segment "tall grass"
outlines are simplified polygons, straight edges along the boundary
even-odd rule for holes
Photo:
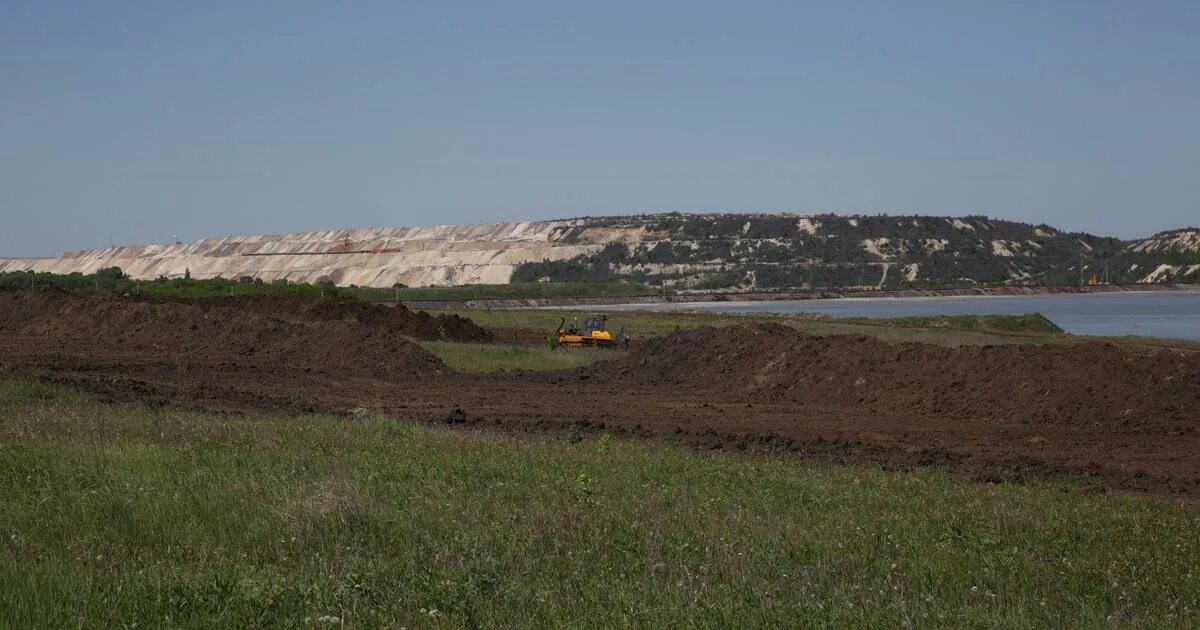
[[[165,408],[102,405],[72,392],[12,382],[0,386],[0,619],[14,627],[244,627],[248,626],[467,627],[864,627],[1093,627],[1110,623],[1154,627],[1200,625],[1200,507],[1145,499],[1082,496],[1070,481],[1021,486],[971,484],[934,472],[895,473],[700,453],[660,444],[609,440],[523,439],[423,427],[384,418],[214,416]]]

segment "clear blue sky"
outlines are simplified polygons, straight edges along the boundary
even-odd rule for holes
[[[237,234],[346,227],[475,222],[650,211],[824,211],[878,213],[982,214],[1128,237],[1200,222],[1200,2],[746,2],[190,2],[8,2],[0,10],[0,255],[48,255],[75,248]]]

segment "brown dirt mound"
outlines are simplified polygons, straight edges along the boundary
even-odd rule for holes
[[[223,364],[326,373],[358,374],[390,378],[423,378],[448,371],[439,359],[407,338],[403,331],[384,326],[365,326],[351,320],[292,321],[249,310],[216,304],[142,301],[106,296],[78,296],[51,292],[0,294],[0,334],[43,339],[47,349],[68,349],[73,353],[152,353],[159,359],[186,363]]]
[[[354,321],[366,326],[382,328],[420,339],[474,342],[493,341],[493,333],[468,319],[457,315],[443,315],[433,316],[423,311],[413,311],[400,304],[389,306],[371,303],[328,299],[312,299],[259,296],[245,296],[183,300],[179,302],[196,305],[216,305],[257,312],[280,318],[319,321]]]
[[[244,309],[242,300],[188,304],[26,293],[0,296],[0,378],[32,378],[86,388],[107,399],[194,405],[217,410],[282,409],[290,412],[376,410],[395,417],[527,431],[603,431],[621,435],[667,437],[703,448],[768,449],[836,462],[863,462],[901,469],[914,465],[946,467],[975,479],[1001,481],[1062,474],[1085,475],[1104,486],[1143,492],[1200,495],[1200,354],[1127,354],[1105,345],[971,347],[952,349],[916,344],[893,345],[865,337],[812,337],[782,326],[760,325],[688,331],[635,346],[639,349],[585,369],[553,373],[455,374],[399,332],[338,313],[278,316],[278,305]]]
[[[876,415],[932,416],[966,421],[979,419],[1083,425],[1098,424],[1128,432],[1193,432],[1200,423],[1200,356],[1163,351],[1144,354],[1125,353],[1112,344],[1087,343],[1071,346],[1005,345],[950,348],[913,343],[895,345],[865,336],[812,336],[776,323],[689,330],[649,342],[629,357],[585,369],[581,374],[589,379],[693,389],[718,388],[740,398],[805,405],[830,406]]]

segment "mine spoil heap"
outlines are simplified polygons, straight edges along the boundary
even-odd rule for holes
[[[985,217],[879,216],[816,214],[707,214],[667,213],[452,226],[370,228],[206,238],[195,242],[100,248],[70,252],[51,258],[0,258],[0,272],[28,271],[88,274],[116,266],[135,279],[176,278],[240,278],[381,288],[550,281],[633,282],[686,290],[773,290],[802,287],[900,289],[993,285],[1069,285],[1090,283],[1200,283],[1200,229],[1173,230],[1132,241]]]
[[[1132,352],[1101,342],[945,347],[851,335],[814,336],[780,324],[761,323],[689,330],[635,343],[634,349],[586,367],[546,373],[463,374],[455,372],[413,339],[427,338],[486,342],[492,335],[466,318],[442,318],[369,304],[269,298],[235,298],[200,301],[158,301],[44,292],[0,293],[0,376],[46,380],[91,390],[106,400],[171,403],[224,411],[347,412],[366,408],[400,419],[552,432],[578,426],[630,436],[662,436],[705,448],[745,448],[753,444],[831,460],[898,466],[939,465],[980,479],[1001,480],[1080,473],[1125,490],[1200,495],[1200,353],[1180,351]]]
[[[264,367],[344,374],[362,374],[384,378],[423,378],[448,372],[442,361],[407,337],[442,338],[442,330],[471,340],[487,338],[491,335],[467,320],[433,318],[426,314],[365,304],[342,307],[329,302],[266,298],[186,302],[139,300],[107,296],[76,296],[51,292],[0,294],[0,334],[41,340],[40,347],[52,352],[139,355],[199,364],[234,363]]]

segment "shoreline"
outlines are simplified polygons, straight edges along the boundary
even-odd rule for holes
[[[583,306],[756,302],[880,298],[928,298],[951,297],[1112,294],[1177,292],[1200,293],[1200,284],[1139,284],[1135,285],[1099,285],[1091,286],[1069,285],[1033,287],[1029,286],[1004,286],[949,289],[851,290],[811,290],[756,292],[705,292],[659,295],[559,298],[501,298],[458,300],[399,300],[408,308],[423,310],[436,309],[468,310],[479,309],[514,309]],[[391,300],[385,300],[381,303],[396,303]]]

